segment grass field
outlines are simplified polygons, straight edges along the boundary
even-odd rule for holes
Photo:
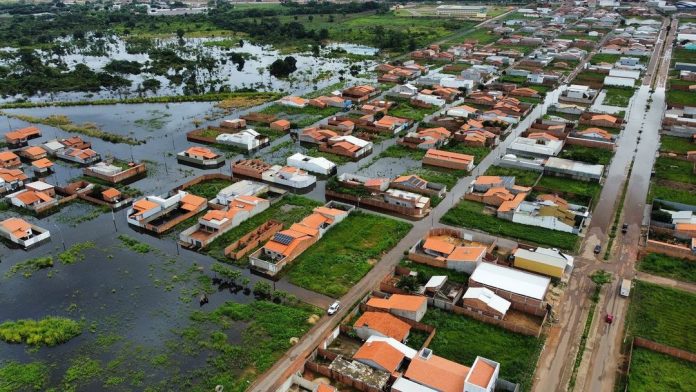
[[[428,181],[446,185],[448,189],[450,189],[455,186],[459,178],[465,177],[467,173],[462,170],[449,170],[444,168],[432,167],[425,167],[407,172],[406,174],[415,174]]]
[[[420,282],[426,282],[433,276],[447,276],[449,281],[466,284],[468,283],[469,275],[463,272],[459,272],[454,270],[435,267],[410,261],[410,260],[405,259],[400,262],[400,265],[409,268],[410,270],[418,273]]]
[[[500,37],[494,34],[490,30],[483,28],[478,28],[466,34],[464,34],[458,37],[458,41],[464,42],[471,41],[476,41],[480,45],[485,45],[497,41]]]
[[[631,360],[630,371],[628,382],[628,391],[633,392],[676,391],[692,391],[696,390],[696,364],[686,361],[664,354],[655,352],[644,348],[636,347],[633,351]]]
[[[669,135],[660,135],[660,152],[663,152],[679,154],[685,154],[690,151],[696,150],[696,143],[693,143],[690,139],[686,138],[673,136]]]
[[[514,168],[508,168],[497,166],[490,166],[485,173],[485,175],[490,176],[511,176],[515,177],[515,184],[525,186],[530,186],[534,185],[536,181],[539,177],[540,173],[529,170],[518,169]]]
[[[693,92],[680,90],[668,89],[666,96],[667,103],[670,105],[689,106],[696,106],[696,96]]]
[[[688,190],[680,189],[675,189],[674,187],[663,185],[659,183],[652,183],[650,194],[651,198],[649,199],[655,198],[677,202],[696,206],[696,193]]]
[[[217,180],[204,181],[186,188],[186,191],[191,193],[205,198],[208,200],[215,198],[219,192],[219,191],[232,184],[232,182],[228,180],[216,179]]]
[[[584,162],[591,164],[595,164],[608,165],[614,155],[612,151],[596,148],[588,147],[577,145],[570,145],[566,144],[559,156],[561,158]]]
[[[475,164],[477,164],[488,155],[492,151],[486,147],[478,147],[466,146],[465,144],[453,141],[446,146],[442,148],[444,150],[469,155],[473,155]]]
[[[661,179],[690,184],[696,184],[696,175],[693,174],[693,162],[690,162],[672,158],[660,156],[656,160],[654,168],[656,178]]]
[[[538,244],[573,251],[576,247],[579,240],[579,236],[573,234],[532,226],[516,223],[498,218],[493,215],[484,214],[484,204],[467,200],[462,200],[442,217],[442,222],[447,224],[481,230],[493,235],[500,235]]]
[[[470,367],[477,356],[493,359],[500,363],[500,377],[510,381],[520,384],[522,390],[527,390],[531,387],[531,383],[537,359],[543,345],[543,341],[532,337],[520,335],[497,327],[462,316],[435,309],[429,309],[421,322],[427,324],[435,326],[437,330],[435,336],[429,345],[434,354]]]
[[[696,262],[685,259],[680,259],[661,254],[650,253],[641,259],[637,267],[640,270],[651,274],[688,282],[696,282]]]
[[[357,211],[353,213],[343,221],[327,232],[320,241],[311,247],[296,259],[288,268],[288,274],[290,282],[305,288],[337,298],[343,295],[365,275],[380,258],[384,253],[396,245],[401,238],[410,230],[411,224],[384,217]]]
[[[627,318],[627,335],[642,337],[660,343],[696,353],[696,321],[691,310],[696,309],[696,295],[683,291],[635,280]]]
[[[588,182],[559,177],[544,175],[537,185],[538,186],[551,189],[561,193],[571,193],[575,196],[568,195],[567,200],[589,205],[591,200],[596,201],[601,190],[601,185],[595,182]]]
[[[271,114],[276,115],[280,118],[285,118],[287,119],[298,127],[306,127],[324,118],[328,117],[337,113],[339,109],[334,107],[318,108],[309,106],[302,108],[291,107],[278,104],[273,104],[261,110],[260,112],[266,114]]]
[[[623,107],[627,107],[633,94],[634,94],[635,90],[631,88],[613,87],[605,87],[604,89],[606,93],[603,103],[605,105]]]
[[[439,109],[436,107],[424,108],[416,106],[405,100],[397,100],[397,106],[389,110],[389,115],[398,117],[407,118],[416,121],[421,121],[426,116],[433,113]]]

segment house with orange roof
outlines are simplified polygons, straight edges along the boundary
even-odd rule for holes
[[[224,156],[215,152],[208,148],[197,146],[193,146],[177,154],[177,161],[180,163],[192,165],[197,167],[208,168],[212,168],[219,167],[224,164],[225,160]]]
[[[20,159],[16,154],[11,151],[0,151],[0,168],[7,169],[19,169],[22,165]]]
[[[516,88],[509,92],[509,94],[513,96],[528,97],[536,97],[534,98],[540,97],[539,93],[535,90],[530,88],[524,87],[519,87],[521,88]]]
[[[590,125],[602,128],[606,127],[610,128],[619,129],[623,126],[623,120],[611,115],[598,113],[585,112],[580,116],[579,123],[583,125]]]
[[[287,96],[282,98],[277,102],[281,105],[291,107],[299,108],[303,108],[307,106],[308,104],[308,100],[300,97],[294,96]]]
[[[402,352],[389,342],[384,340],[367,340],[358,350],[353,356],[353,360],[363,363],[373,368],[390,373],[395,373],[401,368],[405,361],[406,357]]]
[[[325,143],[331,138],[339,136],[339,135],[336,131],[326,129],[322,129],[315,127],[307,128],[300,131],[299,136],[300,143],[301,142],[316,144],[320,144]]]
[[[409,148],[426,150],[432,148],[437,148],[448,144],[452,133],[443,127],[439,127],[437,128],[432,128],[422,129],[416,132],[408,132],[403,138],[398,141],[398,144]]]
[[[298,222],[291,225],[288,229],[277,232],[271,239],[259,249],[253,253],[249,257],[251,267],[265,274],[274,276],[286,265],[295,259],[313,244],[320,240],[328,230],[345,219],[354,208],[352,205],[331,201],[324,206],[315,208],[312,213]]]
[[[275,131],[284,132],[289,131],[291,128],[291,123],[287,120],[284,119],[280,119],[275,121],[270,124],[270,129]]]
[[[118,190],[114,188],[107,188],[107,189],[101,192],[102,199],[108,203],[115,203],[119,202],[122,196],[122,193]]]
[[[368,100],[373,96],[380,92],[374,87],[367,85],[359,85],[347,88],[342,91],[342,97],[349,99],[353,102],[358,104]]]
[[[386,115],[374,122],[374,127],[378,130],[383,132],[387,132],[395,134],[407,128],[410,124],[410,120],[398,117]]]
[[[429,149],[422,160],[423,164],[451,169],[471,171],[474,166],[474,156],[465,154],[458,153],[435,149]]]
[[[179,223],[193,216],[207,208],[207,201],[205,198],[191,194],[182,190],[179,190],[168,195],[156,196],[152,195],[144,197],[135,201],[127,211],[127,222],[134,226],[157,233],[162,233],[170,229]]]
[[[47,239],[50,238],[50,232],[47,230],[32,224],[20,218],[12,217],[0,222],[0,236],[1,236],[25,249],[34,246]]]
[[[391,181],[390,187],[394,189],[399,189],[411,192],[433,196],[443,197],[447,190],[446,185],[438,183],[430,182],[416,175],[410,174],[412,175],[406,175],[400,176]]]
[[[373,143],[356,137],[351,135],[347,135],[345,136],[335,136],[330,138],[324,143],[320,144],[319,149],[320,151],[348,157],[352,159],[359,159],[372,153]]]
[[[56,157],[71,162],[77,163],[81,165],[85,165],[95,163],[101,160],[101,156],[95,151],[90,148],[79,149],[77,148],[69,147],[64,149],[63,149],[56,152]]]
[[[599,128],[595,127],[591,127],[584,130],[578,131],[574,134],[583,138],[602,141],[609,142],[614,141],[614,136],[606,130]]]
[[[217,238],[233,228],[238,226],[245,221],[270,207],[270,203],[268,200],[254,196],[250,196],[241,195],[233,198],[224,210],[210,210],[200,218],[196,224],[180,233],[179,237],[179,241],[183,246],[198,249],[204,248]]]
[[[10,169],[0,168],[0,193],[4,193],[14,191],[24,186],[24,183],[28,178],[22,170],[16,169]]]
[[[403,343],[408,337],[411,327],[409,324],[390,314],[385,312],[376,312],[368,311],[363,313],[353,325],[355,332],[361,339],[366,340],[372,336],[389,337]]]
[[[48,173],[53,170],[54,163],[45,157],[40,159],[36,160],[31,163],[33,171],[38,175],[43,175]]]
[[[468,118],[473,116],[480,111],[476,108],[472,107],[468,105],[462,105],[454,107],[447,110],[446,114],[449,116],[455,117]]]
[[[19,150],[18,154],[22,157],[32,161],[44,158],[47,156],[47,151],[39,146],[29,146]]]
[[[420,296],[407,295],[393,294],[387,298],[383,298],[373,297],[368,300],[366,304],[368,308],[380,309],[401,317],[416,321],[421,321],[427,310],[427,298]]]
[[[16,207],[28,209],[37,212],[42,212],[57,205],[58,201],[47,193],[31,189],[24,189],[6,196],[10,203]]]
[[[5,133],[5,139],[7,144],[13,147],[20,147],[26,145],[29,139],[37,138],[41,136],[41,131],[38,127],[30,126]]]
[[[422,251],[424,254],[433,258],[438,262],[444,262],[444,267],[450,269],[462,272],[470,273],[485,259],[488,249],[486,246],[476,245],[461,245],[457,243],[449,242],[439,237],[428,235],[424,240],[420,241],[412,251]]]
[[[476,129],[477,130],[461,130],[461,129],[454,133],[454,139],[461,142],[465,145],[475,147],[492,147],[496,146],[499,142],[499,136],[489,131]]]

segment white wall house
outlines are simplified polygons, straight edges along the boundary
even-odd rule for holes
[[[257,149],[269,142],[269,138],[252,129],[245,129],[233,134],[224,133],[217,136],[216,141],[222,144],[234,146],[249,151]]]
[[[295,153],[295,154],[287,158],[287,165],[292,166],[314,173],[325,175],[330,175],[336,171],[336,165],[329,160],[323,157],[312,157],[304,155],[300,153]]]
[[[275,165],[268,170],[262,173],[262,180],[289,187],[299,189],[310,187],[316,183],[316,177],[307,173],[307,172],[296,167]]]

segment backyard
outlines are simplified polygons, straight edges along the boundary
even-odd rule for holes
[[[661,156],[656,159],[654,170],[655,170],[655,178],[688,184],[696,184],[696,177],[693,173],[693,162],[667,157]]]
[[[500,235],[538,244],[572,251],[576,248],[579,241],[579,237],[573,234],[532,226],[516,223],[498,218],[491,214],[484,213],[484,204],[467,200],[462,200],[453,208],[448,211],[442,218],[442,222],[447,224],[481,230],[493,235]]]
[[[691,391],[696,390],[696,364],[667,355],[639,347],[635,347],[632,353],[628,383],[628,391],[633,392],[642,392],[665,391],[669,390],[678,391]]]
[[[566,144],[558,157],[592,164],[608,165],[610,162],[614,154],[612,151],[598,148],[595,148],[577,145],[570,145]]]
[[[431,107],[425,108],[416,106],[412,104],[407,100],[395,99],[397,105],[393,108],[389,110],[389,115],[397,117],[406,118],[416,121],[421,121],[424,117],[433,113],[439,108],[435,107]]]
[[[652,274],[674,279],[683,281],[696,283],[696,262],[685,259],[680,259],[661,254],[649,253],[641,259],[637,267],[640,270]]]
[[[338,298],[344,294],[353,286],[378,262],[382,255],[396,245],[406,234],[411,229],[411,224],[372,214],[357,211],[352,213],[343,221],[327,232],[320,241],[315,244],[298,257],[289,267],[287,272],[290,282],[310,290]]]
[[[627,317],[626,335],[630,337],[639,336],[660,343],[696,353],[696,320],[690,310],[696,309],[696,295],[683,291],[649,283],[634,279],[634,287]]]
[[[434,354],[470,367],[477,356],[488,358],[500,363],[500,377],[512,382],[519,383],[522,390],[528,390],[531,386],[532,378],[538,357],[543,345],[543,340],[532,337],[517,334],[476,320],[435,309],[429,309],[421,322],[436,327],[437,331],[428,348],[432,349]]]

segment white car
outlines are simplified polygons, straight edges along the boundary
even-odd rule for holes
[[[331,304],[327,311],[328,314],[331,315],[335,314],[339,309],[340,307],[340,303],[339,301],[335,301],[335,302]]]

